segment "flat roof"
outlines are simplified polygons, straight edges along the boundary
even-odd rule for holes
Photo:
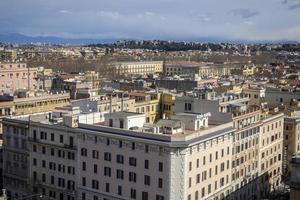
[[[117,112],[107,113],[107,115],[115,117],[126,118],[124,117],[137,116],[141,116],[145,114],[141,113],[137,113],[133,112],[121,111],[122,112]]]

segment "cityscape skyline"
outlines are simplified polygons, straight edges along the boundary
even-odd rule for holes
[[[108,2],[90,0],[86,2],[72,1],[67,0],[62,2],[56,1],[51,2],[31,0],[24,2],[13,0],[0,2],[0,6],[4,8],[0,16],[0,23],[1,27],[0,35],[15,33],[33,37],[40,36],[46,37],[51,36],[70,39],[80,39],[84,38],[93,39],[109,39],[113,40],[124,39],[143,39],[180,40],[203,41],[201,40],[232,41],[300,41],[300,15],[299,11],[300,7],[300,1],[294,0],[258,1],[258,0],[242,2],[234,0],[230,0],[224,5],[218,7],[218,0],[197,2],[193,0],[187,1],[172,0],[154,1],[149,2],[132,0]]]

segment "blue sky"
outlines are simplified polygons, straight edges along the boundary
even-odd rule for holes
[[[206,37],[213,37],[237,40],[295,40],[300,41],[300,0],[0,0],[0,6],[1,10],[0,15],[0,34],[7,33],[19,33],[34,36],[56,36],[70,38],[121,38],[144,39],[194,39]]]

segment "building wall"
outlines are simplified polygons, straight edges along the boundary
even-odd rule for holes
[[[163,61],[148,61],[143,62],[120,62],[115,64],[114,71],[115,69],[116,74],[123,75],[144,75],[158,73],[162,73],[163,71]]]
[[[25,98],[18,98],[14,99],[15,108],[14,113],[16,115],[30,114],[34,113],[50,111],[54,110],[54,108],[58,107],[62,107],[70,104],[70,96],[67,92],[63,94],[46,94],[42,96],[31,97]]]
[[[199,143],[199,144],[191,146],[186,149],[186,159],[185,166],[186,176],[185,181],[186,195],[187,195],[185,199],[189,200],[196,199],[213,199],[217,198],[220,199],[225,198],[225,196],[229,195],[231,187],[231,171],[232,149],[232,134],[228,134],[218,137],[214,138],[208,141]]]
[[[21,198],[31,193],[29,185],[30,183],[30,176],[29,172],[30,168],[29,156],[28,139],[28,127],[27,123],[20,121],[16,123],[12,121],[7,120],[3,122],[3,137],[4,141],[3,146],[3,186],[7,191],[7,195],[13,199]]]
[[[162,93],[162,114],[168,119],[174,114],[175,106],[175,95],[170,93],[171,94],[167,93]]]
[[[37,68],[28,68],[26,64],[24,63],[0,63],[0,94],[3,93],[12,93],[17,89],[30,89],[32,90],[37,89],[37,83],[35,79],[37,76]]]
[[[290,173],[291,169],[290,161],[292,160],[293,155],[294,155],[300,152],[300,117],[285,117],[284,119],[283,134],[284,132],[283,149],[284,171],[284,172],[287,176]]]
[[[259,165],[258,165],[260,173],[260,183],[259,187],[261,188],[261,196],[267,195],[271,191],[272,191],[280,186],[281,182],[283,158],[283,114],[278,114],[271,117],[268,117],[262,120],[263,123],[260,129],[259,148]]]
[[[29,137],[30,141],[29,150],[30,148],[30,176],[32,180],[32,189],[34,193],[41,194],[49,198],[74,200],[75,199],[77,184],[76,180],[77,170],[77,141],[75,133],[65,128],[60,128],[56,129],[55,127],[32,122],[31,124]]]
[[[264,102],[265,94],[265,90],[263,89],[256,89],[244,88],[243,90],[243,94],[244,93],[249,97],[250,101],[249,100],[249,105],[258,105],[258,106],[262,104]]]

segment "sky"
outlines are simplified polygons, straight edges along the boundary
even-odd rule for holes
[[[233,40],[247,40],[251,41],[266,40],[287,40],[300,41],[300,0],[0,0],[0,34],[17,33],[24,34],[30,36],[55,36],[67,38],[115,39],[170,39],[193,40],[206,37],[213,38],[223,38]]]

